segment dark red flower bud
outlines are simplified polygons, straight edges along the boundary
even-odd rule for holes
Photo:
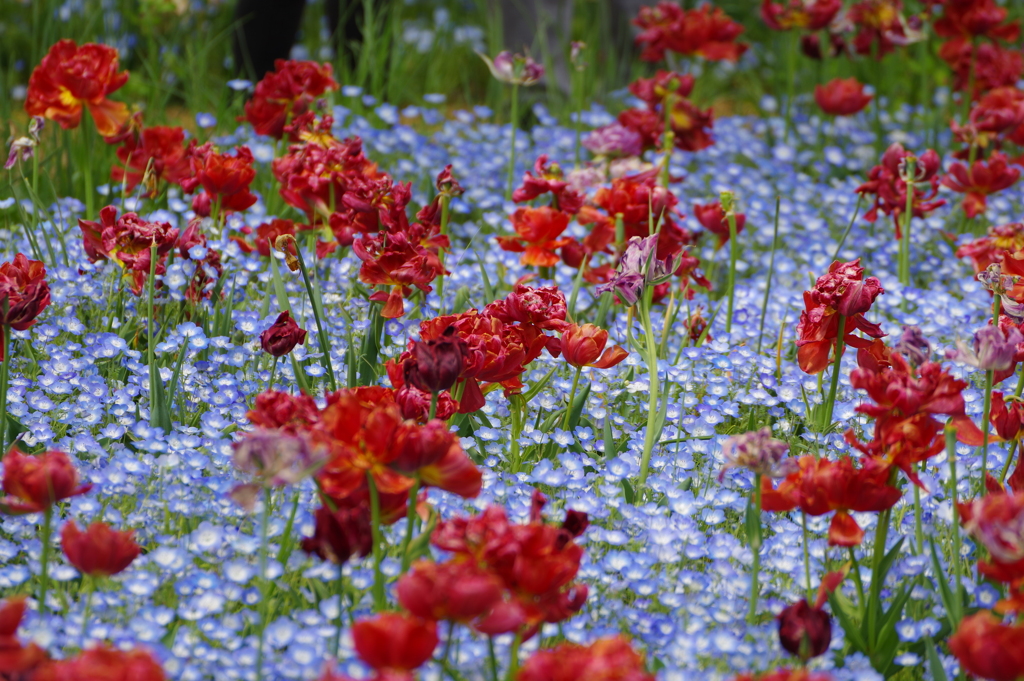
[[[827,650],[831,641],[831,623],[829,615],[822,608],[812,607],[803,599],[785,609],[778,615],[780,643],[784,649],[805,661],[824,654]]]
[[[92,523],[85,532],[81,531],[73,520],[64,525],[61,535],[62,548],[69,562],[81,573],[96,576],[109,576],[120,573],[128,567],[140,553],[141,549],[135,541],[133,531],[115,531],[106,524],[101,522]]]
[[[278,317],[274,324],[264,331],[259,338],[264,351],[275,357],[281,357],[291,352],[296,346],[304,342],[307,332],[298,326],[291,317],[289,311],[284,311]]]
[[[372,545],[372,538],[369,513],[366,507],[362,505],[352,509],[340,508],[334,512],[325,506],[320,507],[314,514],[315,524],[314,537],[302,539],[302,550],[341,565],[354,555],[365,556],[370,552]]]
[[[428,393],[440,392],[450,389],[458,379],[464,368],[464,358],[468,353],[468,347],[465,340],[456,335],[455,326],[449,326],[437,340],[413,342],[411,358],[406,361],[404,368],[404,378],[407,383]]]
[[[565,530],[574,538],[581,536],[589,526],[589,522],[588,513],[570,509],[566,511],[566,515],[561,528]]]

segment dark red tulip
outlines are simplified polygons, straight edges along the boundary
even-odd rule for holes
[[[307,335],[307,331],[299,327],[296,322],[292,319],[289,311],[284,311],[278,317],[274,324],[264,331],[260,337],[261,346],[265,352],[275,357],[280,357],[288,354],[298,345],[303,343]]]
[[[302,549],[306,552],[341,565],[354,555],[365,556],[371,551],[372,540],[369,513],[364,504],[351,509],[341,508],[333,512],[325,506],[320,507],[314,514],[315,524],[314,537],[302,539]]]
[[[407,383],[425,392],[434,393],[449,390],[459,377],[464,369],[464,359],[469,350],[466,341],[458,336],[454,326],[449,326],[438,339],[416,342],[412,343],[412,356],[404,363],[404,378]]]
[[[29,260],[24,254],[18,253],[12,262],[7,262],[0,265],[0,324],[24,331],[34,324],[35,318],[50,304],[50,290],[45,280],[46,270],[42,261]],[[2,347],[3,336],[0,328],[0,360],[3,360]]]
[[[93,576],[109,576],[120,573],[128,567],[140,553],[141,549],[135,541],[133,531],[115,531],[106,524],[101,522],[92,523],[85,532],[81,531],[73,520],[64,525],[61,535],[62,548],[68,560],[79,572]]]
[[[805,660],[822,655],[827,650],[831,640],[831,623],[829,615],[824,610],[812,607],[802,599],[796,603],[785,608],[778,617],[780,643],[785,650]]]
[[[480,569],[473,561],[455,560],[440,564],[425,560],[416,563],[411,571],[399,580],[396,590],[399,603],[412,614],[425,619],[454,621],[464,623],[488,613],[502,597],[502,581],[493,573]]]
[[[863,110],[872,100],[872,95],[865,93],[863,84],[853,78],[846,79],[836,78],[823,85],[815,86],[814,96],[815,100],[821,109],[827,114],[838,116],[847,116],[855,114]]]

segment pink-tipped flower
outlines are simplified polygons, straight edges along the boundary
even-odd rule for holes
[[[530,86],[538,82],[544,75],[545,69],[530,57],[512,53],[504,50],[492,59],[484,54],[478,53],[487,65],[493,77],[502,82],[514,85]]]
[[[771,478],[782,478],[797,470],[796,459],[785,457],[790,447],[787,443],[773,438],[769,427],[730,437],[723,443],[723,455],[726,460],[726,464],[719,475],[720,481],[729,468],[747,468],[756,474]]]
[[[977,331],[974,335],[972,345],[968,346],[961,341],[957,341],[957,350],[946,352],[949,358],[975,367],[983,370],[1004,371],[1013,366],[1017,346],[1024,342],[1024,336],[1015,326],[1004,329],[997,326],[989,325]]]

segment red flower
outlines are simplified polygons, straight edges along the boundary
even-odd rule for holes
[[[207,236],[201,232],[200,227],[203,221],[201,217],[194,217],[189,223],[185,230],[181,232],[177,240],[177,247],[179,255],[182,259],[191,261],[194,266],[194,270],[185,291],[185,299],[193,303],[210,298],[223,271],[219,252],[212,248],[207,247]],[[199,257],[199,253],[193,250],[197,246],[203,255]]]
[[[629,85],[629,90],[640,99],[647,103],[652,111],[663,104],[669,98],[688,98],[695,85],[696,80],[692,75],[673,72],[659,69],[653,78],[638,78]]]
[[[481,569],[471,561],[463,560],[449,561],[441,564],[424,560],[414,564],[412,570],[397,582],[396,592],[399,603],[412,614],[423,619],[452,621],[466,623],[488,613],[502,598],[502,582],[492,573]]]
[[[734,678],[733,681],[834,681],[834,677],[825,672],[812,673],[803,668],[792,670],[783,668],[773,671],[760,674],[743,674]]]
[[[943,5],[943,14],[934,24],[934,30],[938,36],[946,38],[965,38],[984,37],[994,40],[1001,40],[1012,43],[1017,41],[1020,35],[1020,24],[1016,21],[1007,24],[1003,24],[1008,14],[1007,10],[998,6],[991,0],[944,0]]]
[[[204,190],[207,202],[218,204],[221,212],[235,212],[244,211],[256,203],[257,198],[248,190],[255,176],[255,170],[252,166],[254,159],[248,147],[244,146],[236,147],[234,156],[216,152],[209,143],[197,147],[194,142],[187,152],[190,163],[192,177],[182,180],[180,184],[186,193],[193,193],[200,185]],[[196,210],[200,214],[204,211]]]
[[[552,208],[572,215],[579,211],[583,204],[584,197],[569,187],[569,183],[564,180],[561,168],[556,164],[548,163],[548,155],[541,155],[535,163],[533,172],[527,171],[524,175],[522,185],[514,191],[512,197],[516,204],[532,200],[546,193],[551,193],[553,197]]]
[[[102,645],[80,652],[74,657],[50,664],[43,668],[33,677],[33,681],[163,681],[166,677],[160,664],[146,651],[137,649],[126,652]]]
[[[950,168],[949,174],[943,178],[942,184],[956,192],[964,193],[963,208],[968,218],[973,218],[985,212],[987,196],[1012,186],[1019,178],[1022,171],[1009,165],[1008,160],[1004,154],[996,152],[987,161],[979,160],[974,162],[969,169],[962,163],[954,163]]]
[[[62,548],[68,560],[79,572],[93,576],[109,576],[120,573],[128,567],[140,553],[141,549],[135,541],[133,531],[115,531],[103,522],[92,523],[85,532],[80,531],[73,519],[64,526],[61,534]]]
[[[810,31],[818,31],[827,27],[842,8],[842,0],[784,0],[780,3],[769,0],[763,0],[761,14],[766,24],[773,30],[785,30],[796,29]]]
[[[141,295],[151,269],[151,246],[156,245],[158,260],[155,271],[159,276],[166,272],[165,257],[174,247],[179,234],[177,229],[171,227],[169,223],[146,222],[133,212],[125,213],[118,218],[118,209],[111,205],[100,210],[100,222],[79,219],[79,226],[83,234],[83,247],[92,262],[109,259],[121,267],[126,277],[131,277],[130,289],[136,295]]]
[[[909,34],[906,20],[902,13],[902,0],[862,0],[850,6],[846,19],[858,29],[853,42],[856,53],[863,55],[874,54],[879,60],[898,46],[905,45],[919,38],[915,35]]]
[[[4,327],[8,326],[19,331],[27,330],[34,324],[37,317],[50,304],[50,289],[45,279],[46,271],[42,261],[30,260],[22,253],[18,253],[13,261],[0,264],[0,361],[4,361],[3,350]]]
[[[1011,223],[1003,225],[989,227],[987,236],[979,238],[969,242],[958,248],[955,254],[957,258],[969,258],[976,274],[983,272],[992,264],[1002,262],[1006,251],[1015,252],[1024,250],[1024,223]]]
[[[305,340],[307,332],[298,326],[296,322],[290,317],[290,312],[286,310],[279,315],[274,324],[267,328],[260,336],[261,347],[266,352],[276,358],[290,353],[296,345],[302,344]]]
[[[949,648],[964,669],[970,674],[994,681],[1017,681],[1024,666],[1024,625],[1005,625],[990,613],[985,611],[964,617],[956,632],[949,640]]]
[[[323,505],[314,512],[314,537],[302,538],[301,547],[306,553],[318,555],[322,560],[327,560],[337,564],[343,564],[353,556],[365,556],[370,553],[372,546],[372,533],[369,508],[366,504],[357,504],[350,508],[342,507],[333,510]]]
[[[1002,136],[1013,141],[1015,135],[1024,122],[1024,93],[1013,86],[996,88],[985,93],[971,109],[968,124],[961,126],[952,120],[951,128],[957,140],[967,144],[969,148],[956,153],[957,158],[970,158],[971,147],[985,149],[999,141]]]
[[[1000,490],[958,505],[961,523],[968,534],[988,552],[989,560],[979,562],[979,573],[987,578],[1006,583],[1014,583],[1024,578],[1024,494],[1024,490],[1008,492]]]
[[[5,513],[17,515],[31,513],[47,512],[56,502],[86,493],[92,488],[92,484],[79,484],[78,474],[65,452],[51,450],[39,455],[26,455],[13,445],[3,458],[3,489],[7,496],[0,501],[0,509]]]
[[[450,389],[461,375],[464,367],[464,359],[469,351],[465,340],[456,336],[455,327],[451,326],[443,333],[441,338],[428,341],[410,341],[411,356],[403,362],[403,377],[405,382],[427,393],[439,393]]]
[[[896,504],[902,496],[902,491],[887,484],[888,470],[874,471],[867,468],[855,469],[850,458],[843,458],[836,462],[825,460],[816,460],[812,457],[800,457],[800,471],[794,475],[800,476],[799,493],[799,507],[809,515],[818,516],[835,511],[829,530],[829,544],[835,546],[858,546],[863,539],[864,533],[849,512],[879,512],[890,508]]]
[[[900,218],[906,210],[907,198],[907,183],[901,176],[901,169],[913,154],[904,149],[899,143],[894,143],[887,150],[883,156],[880,164],[870,170],[867,181],[857,188],[857,193],[876,195],[874,204],[864,217],[870,222],[875,222],[879,211],[891,216],[895,227],[897,239],[902,238]],[[938,191],[939,179],[937,175],[942,161],[934,150],[928,150],[915,160],[916,184],[912,206],[913,217],[921,218],[945,204],[945,200],[935,200]],[[930,184],[930,191],[922,191],[920,185],[924,183]]]
[[[870,342],[853,335],[854,330],[860,330],[872,338],[884,337],[879,326],[864,319],[863,313],[868,311],[876,298],[884,292],[878,279],[874,277],[863,278],[863,270],[858,259],[847,263],[833,262],[827,274],[819,277],[812,290],[804,292],[805,309],[802,313],[797,328],[798,361],[804,373],[815,374],[824,370],[829,364],[829,354],[838,336],[838,315],[845,316],[844,342],[853,347],[861,348],[869,346]]]
[[[634,41],[644,47],[640,58],[646,61],[662,61],[667,50],[686,56],[699,55],[711,61],[736,61],[748,49],[747,45],[735,42],[744,29],[741,25],[729,18],[720,8],[704,5],[697,9],[685,10],[674,3],[663,0],[653,7],[642,7],[633,22],[641,31]]]
[[[288,434],[294,435],[308,430],[321,419],[319,410],[314,399],[306,394],[293,395],[288,393],[270,390],[257,395],[252,409],[247,413],[247,417],[253,425],[268,429],[279,428]]]
[[[517,681],[655,681],[655,676],[647,671],[642,656],[633,649],[628,640],[621,636],[601,638],[588,646],[567,642],[553,648],[540,650],[532,655],[518,672]]]
[[[730,237],[730,228],[724,211],[719,201],[708,204],[694,204],[694,215],[704,228],[716,236],[717,240],[716,248],[720,248],[726,244]],[[744,214],[739,213],[735,215],[736,229],[737,234],[741,233],[745,225],[746,218]]]
[[[352,628],[354,646],[359,657],[372,668],[378,671],[390,670],[409,671],[416,669],[430,659],[439,641],[436,622],[422,619],[399,613],[382,613],[373,618],[356,622]]]
[[[504,299],[489,303],[482,314],[494,317],[506,324],[520,323],[533,326],[544,330],[563,331],[568,325],[566,321],[567,309],[565,297],[556,286],[542,287],[533,287],[523,284],[517,284],[513,291]]]
[[[559,238],[568,226],[569,214],[549,207],[539,208],[518,208],[511,217],[516,237],[501,236],[496,237],[499,245],[503,250],[522,253],[521,263],[526,266],[549,267],[557,264],[560,260],[556,250],[570,242],[569,238]]]
[[[974,45],[971,40],[963,38],[954,38],[945,42],[939,50],[939,56],[946,61],[954,72],[954,90],[966,93],[972,81],[972,67],[973,69],[973,90],[969,95],[974,99],[983,93],[1002,87],[1012,87],[1019,81],[1024,71],[1024,55],[1018,50],[1003,47],[994,43],[983,43]]]
[[[80,121],[83,107],[88,109],[100,134],[105,137],[114,136],[129,117],[126,105],[106,98],[124,85],[128,78],[128,72],[119,72],[118,51],[114,48],[90,42],[78,47],[74,41],[65,39],[55,43],[30,76],[25,106],[26,112],[31,116],[41,116],[55,121],[64,129],[76,128]]]
[[[617,345],[605,349],[608,338],[608,332],[592,324],[585,324],[581,327],[571,323],[562,334],[561,343],[561,350],[567,362],[576,368],[589,367],[600,369],[608,369],[624,360],[628,355],[627,351]]]
[[[125,166],[114,166],[111,171],[111,179],[117,183],[124,183],[126,190],[130,192],[137,186],[145,181],[146,191],[143,196],[149,198],[156,196],[159,179],[175,185],[190,175],[191,171],[184,144],[185,135],[182,127],[154,126],[143,129],[138,137],[130,134],[117,150],[117,157]]]
[[[275,70],[266,74],[257,84],[252,97],[245,105],[245,116],[238,119],[252,123],[255,133],[282,139],[289,118],[293,119],[305,113],[311,103],[329,90],[336,90],[339,86],[333,78],[332,66],[328,63],[321,65],[311,61],[285,60],[275,60]]]
[[[829,615],[822,608],[830,593],[834,591],[845,577],[845,571],[828,573],[820,584],[815,604],[811,606],[805,598],[784,608],[777,617],[780,643],[786,651],[801,658],[805,663],[808,659],[822,655],[827,651],[831,641],[831,621]]]
[[[0,607],[0,677],[13,681],[33,679],[33,672],[41,668],[48,660],[47,654],[34,643],[23,645],[16,635],[26,608],[25,596],[15,596],[6,599]]]
[[[835,78],[824,85],[816,85],[814,93],[815,100],[821,109],[827,114],[838,116],[847,116],[855,114],[863,110],[872,100],[872,95],[864,93],[864,85],[852,77],[848,79]]]
[[[352,242],[353,251],[363,262],[359,275],[364,283],[389,287],[391,291],[378,291],[370,296],[370,300],[386,303],[380,313],[387,318],[397,318],[404,314],[403,297],[411,291],[412,285],[424,292],[432,291],[431,282],[446,272],[438,256],[440,248],[448,247],[447,237],[438,235],[432,237],[423,225],[415,224],[402,231],[381,232],[375,236],[367,236]]]

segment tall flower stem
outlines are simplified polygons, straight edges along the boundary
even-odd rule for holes
[[[902,285],[906,286],[910,285],[910,249],[911,227],[913,216],[914,188],[914,179],[916,175],[915,160],[912,156],[906,159],[906,182],[907,198],[903,215],[902,236],[900,243],[898,270],[899,278]]]
[[[659,412],[658,408],[660,387],[659,383],[657,347],[650,318],[650,307],[653,289],[649,286],[642,295],[640,307],[640,320],[644,329],[646,347],[649,387],[649,397],[648,416],[639,477],[639,487],[644,487],[648,475],[650,461],[654,447],[660,434],[655,432]]]
[[[163,399],[163,384],[155,358],[155,345],[154,332],[156,324],[154,303],[158,250],[155,243],[150,246],[150,268],[147,286],[148,312],[147,337],[147,357],[149,369],[150,395],[150,419],[151,425],[163,428],[166,434],[171,430],[170,416]]]
[[[94,578],[86,573],[83,577],[83,583],[86,593],[82,619],[81,643],[80,647],[83,651],[86,646],[88,639],[87,629],[91,612],[91,608],[94,592]]]
[[[260,541],[258,559],[261,597],[259,611],[259,624],[256,669],[256,681],[262,681],[262,673],[264,657],[265,634],[267,623],[267,605],[270,599],[269,586],[267,578],[267,544],[270,510],[270,490],[264,490],[262,505],[260,527]]]
[[[411,542],[414,529],[414,523],[416,515],[416,503],[418,494],[421,487],[421,479],[417,473],[414,484],[410,490],[408,504],[405,535],[401,546],[402,574],[408,571],[411,563],[411,558],[409,554],[409,549]],[[436,393],[434,393],[434,400],[436,400]]]
[[[38,596],[38,607],[41,615],[45,615],[47,611],[46,600],[49,579],[48,570],[48,564],[50,559],[53,512],[53,505],[47,507],[44,513],[43,526],[40,537],[42,545],[40,564],[40,578]]]
[[[322,302],[317,289],[315,289],[303,257],[302,251],[297,242],[295,242],[295,249],[304,284],[312,306],[317,329],[318,343],[324,358],[324,364],[332,391],[338,391],[336,378],[333,367],[330,354],[329,340],[324,331],[322,320],[323,309]]]
[[[805,579],[805,587],[807,594],[808,603],[812,602],[813,594],[811,583],[811,573],[809,549],[810,537],[807,524],[807,515],[805,511],[801,510],[802,529],[803,541],[803,552]]]
[[[505,198],[506,201],[511,200],[513,188],[516,150],[515,148],[518,118],[518,107],[519,85],[514,83],[512,87],[511,100],[510,141],[509,160],[507,174],[507,184]]]
[[[562,425],[562,430],[567,431],[570,425],[571,415],[582,371],[582,367],[577,367],[575,373],[569,397],[569,399]]]
[[[767,306],[770,298],[771,286],[774,272],[776,251],[778,247],[779,221],[781,197],[777,196],[775,204],[773,240],[769,268],[766,280],[765,292],[762,304],[758,336],[757,353],[760,354],[762,346],[763,333],[766,319]],[[730,233],[732,229],[730,226]]]
[[[11,329],[9,325],[4,324],[2,328],[3,340],[3,359],[0,363],[0,453],[6,452],[8,427],[7,424],[7,397],[9,378],[9,365],[11,360],[10,351],[10,345]],[[8,306],[8,300],[4,299],[4,306],[5,310]]]
[[[331,655],[336,661],[338,658],[338,654],[343,627],[345,611],[343,605],[345,587],[343,565],[337,564],[338,575],[336,582],[336,594],[338,598],[338,611],[336,619],[336,630],[330,641],[331,649]]]
[[[835,355],[829,391],[825,406],[824,415],[820,424],[820,430],[824,431],[831,425],[835,402],[837,394],[839,378],[841,367],[841,361],[845,345],[845,334],[846,318],[842,315],[838,315],[838,333],[835,344]]]
[[[439,314],[444,315],[444,286],[445,272],[444,267],[445,249],[441,248],[438,255],[441,266],[441,271],[437,278],[436,284],[439,302]],[[447,236],[449,219],[450,219],[450,203],[451,197],[443,193],[440,199],[441,214],[439,231],[442,236]]]
[[[958,504],[956,453],[955,447],[956,443],[956,428],[948,421],[945,428],[945,444],[950,473],[950,483],[949,496],[952,508],[953,562],[956,590],[953,601],[956,612],[953,613],[954,618],[958,623],[961,617],[962,588],[961,540]]]
[[[380,612],[384,610],[385,606],[384,576],[381,567],[383,556],[381,541],[380,514],[380,501],[378,491],[372,473],[368,472],[367,479],[370,501],[372,544],[372,550],[374,566],[374,580],[372,591],[375,612]]]
[[[994,371],[990,369],[986,371],[985,380],[985,387],[983,407],[982,436],[981,471],[979,486],[979,495],[984,493],[987,470],[988,447],[990,434],[990,417],[994,376]]]
[[[759,589],[760,551],[762,540],[761,515],[761,474],[755,474],[754,486],[748,505],[746,522],[747,526],[747,537],[753,556],[753,562],[750,579],[750,591],[748,615],[748,622],[753,623],[757,608]]]
[[[733,199],[731,194],[726,202],[726,194],[722,193],[723,205],[728,201],[729,206],[726,213],[729,228],[730,242],[730,253],[728,279],[728,298],[726,322],[726,334],[731,333],[734,310],[735,282],[736,278],[736,264],[738,255],[737,228]]]

